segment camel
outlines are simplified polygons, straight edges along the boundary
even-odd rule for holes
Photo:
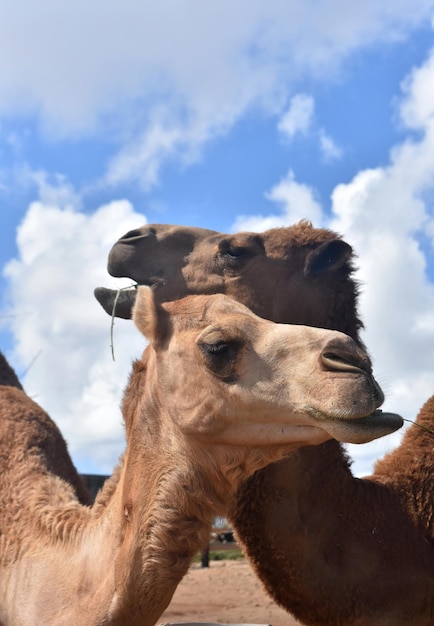
[[[139,287],[132,317],[138,329],[150,341],[141,359],[135,362],[122,403],[127,445],[124,456],[111,478],[105,484],[92,507],[81,505],[74,486],[67,482],[63,465],[71,462],[60,433],[46,413],[27,396],[3,358],[0,391],[0,625],[5,626],[43,625],[48,626],[152,626],[163,612],[196,552],[208,539],[215,515],[226,515],[239,485],[258,469],[281,458],[301,445],[321,443],[333,437],[346,441],[367,441],[399,428],[403,422],[398,415],[383,413],[378,409],[384,397],[373,376],[368,355],[349,337],[337,331],[272,323],[254,315],[247,308],[225,295],[193,296],[171,303],[160,304],[151,288]]]
[[[434,625],[434,510],[433,506],[434,398],[430,398],[397,449],[376,465],[374,474],[360,481],[351,474],[349,460],[340,443],[329,441],[314,447],[302,447],[283,460],[258,471],[240,487],[229,515],[238,537],[256,572],[273,598],[304,624],[314,626],[424,626]],[[244,233],[229,235],[201,229],[163,225],[148,225],[126,234],[113,246],[107,267],[112,275],[129,277],[139,283],[151,284],[166,299],[192,293],[218,291],[229,294],[265,318],[288,323],[301,323],[344,331],[360,344],[359,332],[362,324],[357,312],[357,285],[353,278],[353,252],[337,234],[303,222],[287,228],[273,229],[260,234]],[[113,309],[114,292],[98,288],[95,295],[109,313]],[[129,318],[135,290],[122,293],[120,315]]]

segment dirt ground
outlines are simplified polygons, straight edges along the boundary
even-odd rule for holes
[[[300,623],[279,607],[267,595],[245,559],[237,560],[212,561],[209,568],[202,569],[199,564],[194,564],[177,589],[168,608],[159,620],[160,624],[167,624],[179,622],[199,622],[265,624],[273,626],[300,626]]]

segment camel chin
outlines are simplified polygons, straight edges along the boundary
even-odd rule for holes
[[[349,419],[330,420],[326,423],[322,424],[323,428],[335,439],[340,442],[358,444],[367,443],[375,439],[391,434],[400,429],[403,425],[403,419],[399,414],[385,412],[378,409],[371,414],[365,417]]]

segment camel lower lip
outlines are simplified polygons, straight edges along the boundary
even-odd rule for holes
[[[367,416],[350,419],[339,419],[329,420],[328,424],[324,424],[324,428],[337,440],[346,443],[353,443],[357,444],[366,443],[373,440],[390,434],[396,431],[403,426],[403,418],[397,414],[384,412],[377,410]]]
[[[366,417],[344,420],[349,424],[353,425],[355,427],[367,427],[371,428],[389,426],[395,430],[403,426],[403,418],[395,413],[384,412],[380,409],[377,409],[372,413]]]
[[[390,434],[400,429],[403,425],[403,421],[402,417],[396,414],[382,411],[378,409],[372,413],[363,417],[359,417],[347,418],[343,416],[329,416],[318,414],[314,415],[323,429],[327,431],[332,437],[343,443],[356,443],[354,444],[366,443],[373,440]]]

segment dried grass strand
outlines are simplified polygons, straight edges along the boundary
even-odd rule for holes
[[[112,359],[115,363],[114,340],[114,325],[116,314],[116,309],[117,305],[120,295],[121,291],[128,290],[133,287],[137,289],[138,283],[134,283],[130,285],[122,288],[120,288],[116,291],[116,295],[114,300],[112,312],[111,316],[110,335],[110,346],[112,357]]]
[[[425,431],[434,436],[434,430],[427,427],[411,420],[410,419],[402,418],[404,422],[407,422],[412,424],[420,428]]]

